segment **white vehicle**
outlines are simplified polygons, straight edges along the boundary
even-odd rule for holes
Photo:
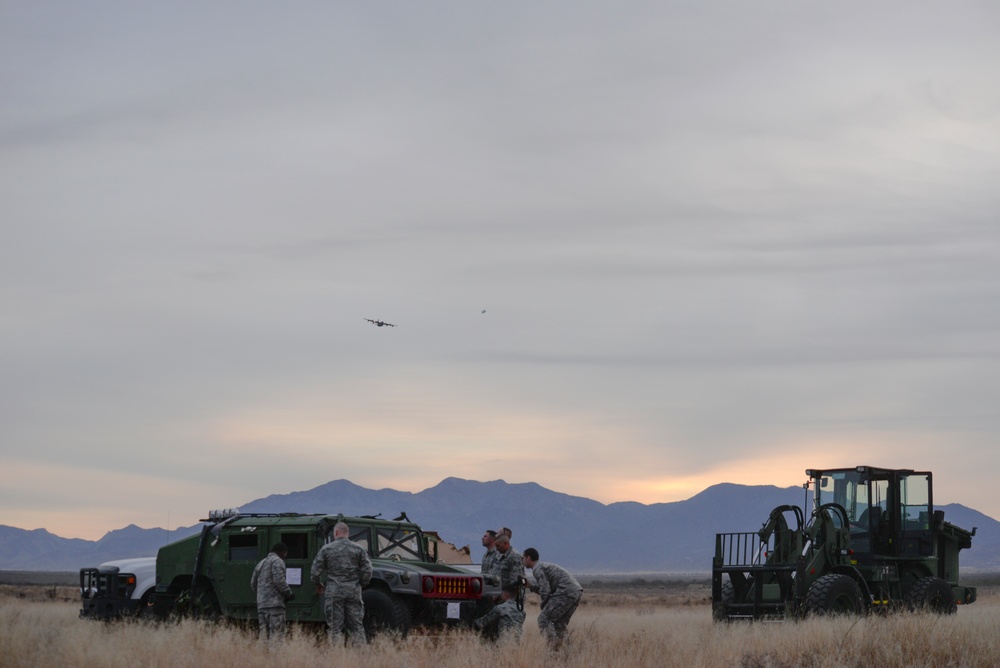
[[[80,570],[80,583],[82,606],[80,613],[80,618],[107,619],[146,614],[150,594],[155,588],[156,557],[141,557],[128,559],[108,561],[95,568],[84,568]]]

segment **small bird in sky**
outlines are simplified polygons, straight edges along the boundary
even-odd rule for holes
[[[396,327],[396,325],[378,319],[374,319],[364,318],[364,319],[373,324],[379,327],[387,326],[390,327]]]

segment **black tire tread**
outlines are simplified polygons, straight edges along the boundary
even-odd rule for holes
[[[907,596],[907,603],[911,610],[918,611],[926,611],[941,614],[955,614],[957,610],[957,603],[954,597],[951,586],[941,578],[929,576],[920,579],[912,586]]]
[[[833,573],[819,577],[810,587],[807,595],[805,607],[808,614],[822,615],[839,614],[861,614],[864,610],[861,591],[856,582],[847,575]],[[837,605],[853,599],[852,609],[842,609]]]

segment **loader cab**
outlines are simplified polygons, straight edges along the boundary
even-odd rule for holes
[[[816,470],[807,471],[813,482],[815,508],[827,504],[837,504],[845,510],[850,529],[850,547],[859,564],[871,563],[877,558],[893,557],[904,558],[922,558],[933,554],[932,520],[933,516],[931,473],[860,466],[852,469]]]

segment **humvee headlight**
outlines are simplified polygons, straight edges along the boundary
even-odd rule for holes
[[[422,580],[423,593],[433,593],[435,589],[435,583],[433,577],[429,576],[424,576]]]
[[[482,590],[482,581],[478,578],[473,578],[471,582],[470,588],[472,593],[476,595],[481,594]]]

